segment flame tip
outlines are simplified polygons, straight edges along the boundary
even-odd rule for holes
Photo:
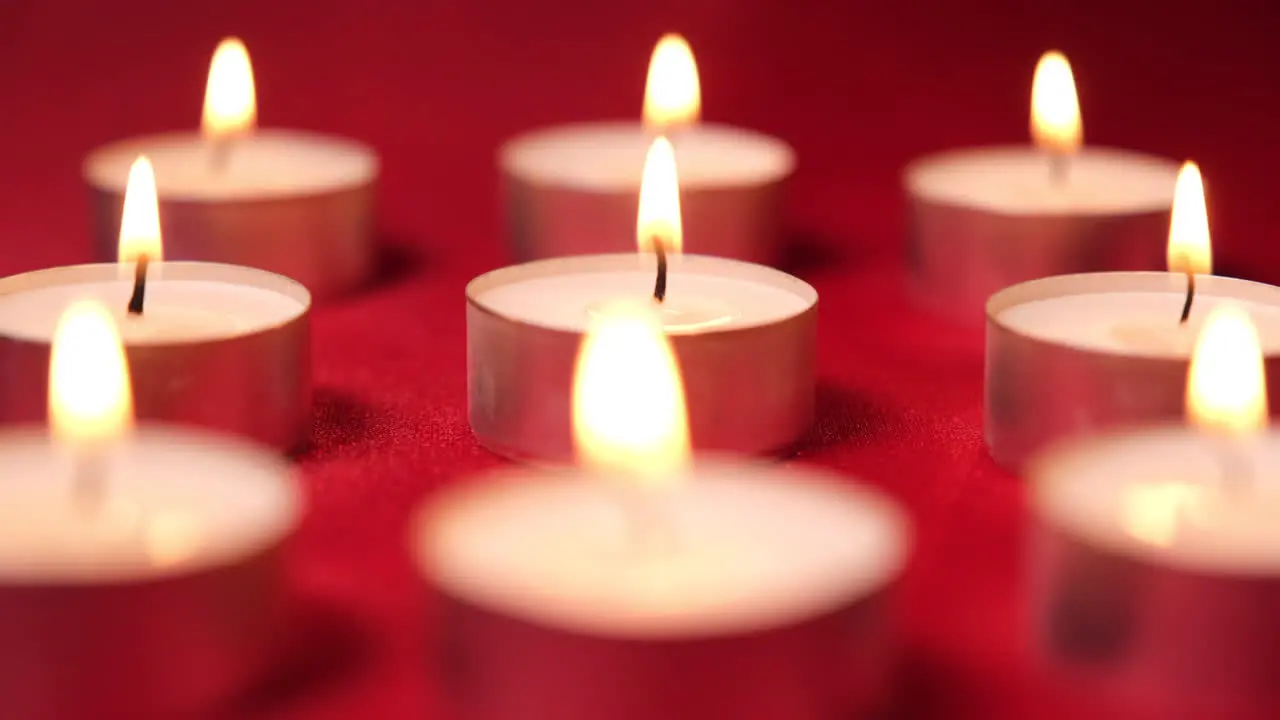
[[[656,43],[651,56],[646,82],[643,113],[644,122],[647,127],[659,131],[669,128],[694,124],[699,120],[701,108],[700,83],[692,49],[683,36],[677,33],[665,33]]]

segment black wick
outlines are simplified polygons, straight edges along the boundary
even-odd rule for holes
[[[657,274],[654,289],[654,299],[660,303],[664,301],[666,292],[668,269],[668,265],[665,247],[661,239],[654,238],[653,243],[654,251],[657,258]]]
[[[1180,324],[1185,324],[1188,320],[1193,304],[1195,293],[1195,284],[1194,273],[1187,273],[1187,289],[1186,296],[1180,319]]]
[[[144,254],[138,256],[136,264],[133,291],[127,307],[128,313],[132,315],[141,315],[143,311],[146,287],[146,278],[149,258]]]

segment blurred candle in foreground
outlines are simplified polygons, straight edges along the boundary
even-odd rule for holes
[[[635,720],[681,716],[692,702],[703,716],[777,720],[850,717],[884,692],[890,634],[883,611],[885,593],[901,572],[908,546],[906,521],[892,501],[864,485],[810,470],[729,460],[691,464],[679,366],[652,303],[640,300],[602,306],[588,327],[578,358],[572,421],[581,469],[507,471],[458,486],[422,509],[414,535],[415,551],[427,581],[445,602],[444,689],[465,716],[493,720],[554,716],[560,720]],[[469,668],[465,688],[452,672],[458,662]],[[532,667],[522,659],[533,656],[555,659]],[[775,673],[777,667],[798,668],[803,672]]]
[[[1274,707],[1272,650],[1280,640],[1273,609],[1280,593],[1280,487],[1269,480],[1280,473],[1280,436],[1267,430],[1266,387],[1258,335],[1246,312],[1237,306],[1223,305],[1209,314],[1197,343],[1187,380],[1188,426],[1133,429],[1063,445],[1036,461],[1031,472],[1036,536],[1033,574],[1043,580],[1034,587],[1038,647],[1044,660],[1080,693],[1087,693],[1146,717],[1244,717]]]
[[[259,679],[277,653],[284,596],[279,552],[299,516],[298,492],[286,463],[268,450],[191,430],[134,424],[128,365],[109,309],[93,300],[72,303],[56,325],[48,375],[49,428],[10,426],[0,436],[0,622],[0,706],[12,717],[167,717],[205,711]],[[225,600],[236,597],[236,613],[225,613]]]

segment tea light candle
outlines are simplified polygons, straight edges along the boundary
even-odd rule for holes
[[[75,300],[94,299],[113,309],[135,374],[136,405],[139,417],[208,427],[248,437],[284,450],[298,449],[309,438],[310,414],[309,326],[310,297],[306,289],[292,279],[252,268],[198,262],[161,262],[160,234],[148,163],[142,161],[133,174],[137,182],[126,202],[134,204],[121,235],[122,263],[60,267],[0,279],[0,364],[7,369],[0,381],[0,422],[37,422],[45,417],[44,395],[51,343],[59,315]],[[151,257],[142,314],[127,312],[134,283],[127,258],[141,253]]]
[[[850,717],[884,690],[891,644],[884,616],[886,592],[904,565],[908,533],[904,517],[892,502],[874,490],[814,471],[730,462],[688,465],[689,438],[675,360],[663,341],[658,317],[603,310],[584,340],[575,393],[574,422],[582,470],[509,471],[452,490],[420,513],[414,540],[419,565],[444,604],[441,657],[444,689],[462,716],[483,720],[552,716],[562,720],[632,720],[690,715],[758,720]]]
[[[666,133],[673,145],[682,170],[685,222],[691,236],[698,238],[700,253],[763,263],[774,261],[781,251],[781,215],[784,185],[795,165],[794,151],[782,140],[740,128],[699,122],[700,89],[692,52],[682,37],[667,34],[658,43],[650,63],[642,123],[624,122],[583,123],[537,130],[508,141],[498,153],[506,187],[506,204],[513,251],[518,260],[625,251],[632,246],[639,181],[647,150],[655,135]]]
[[[0,431],[0,527],[5,528],[0,557],[0,703],[13,717],[160,717],[206,710],[257,681],[275,657],[284,608],[280,548],[299,518],[299,494],[284,461],[256,447],[187,430],[148,426],[130,432],[127,368],[105,308],[78,303],[68,310],[55,341],[50,404],[52,434],[25,427]]]
[[[958,319],[976,323],[988,297],[1005,286],[1046,276],[1109,270],[1152,270],[1160,267],[1161,237],[1167,225],[1177,165],[1166,159],[1110,148],[1082,148],[1080,114],[1070,67],[1060,53],[1048,53],[1039,61],[1033,86],[1032,131],[1036,147],[994,147],[953,151],[917,160],[906,169],[904,179],[911,206],[909,247],[914,289],[923,302]]]
[[[1209,235],[1198,171],[1190,164],[1182,177],[1169,236],[1171,272],[1090,273],[1046,278],[1012,286],[991,297],[988,307],[985,400],[986,442],[994,460],[1015,472],[1039,449],[1062,438],[1122,426],[1174,420],[1181,416],[1186,371],[1197,330],[1209,312],[1226,300],[1245,306],[1259,325],[1268,371],[1280,382],[1280,287],[1203,274],[1210,270]],[[1188,271],[1193,272],[1195,291],[1186,322],[1181,322],[1181,312],[1187,304]]]
[[[656,305],[679,355],[690,390],[689,413],[698,448],[749,453],[773,453],[792,445],[810,425],[813,408],[817,293],[808,283],[767,267],[728,259],[676,254],[681,245],[680,208],[674,159],[668,143],[655,141],[643,196],[639,237],[643,249],[657,235],[664,246],[664,300]],[[548,259],[500,269],[475,278],[467,287],[469,409],[471,425],[480,441],[491,450],[516,459],[562,462],[572,458],[569,400],[575,359],[583,330],[603,305],[620,298],[644,299],[655,295],[656,255],[629,253]]]
[[[1280,511],[1280,487],[1270,480],[1280,472],[1280,436],[1256,430],[1267,421],[1260,352],[1244,317],[1218,311],[1206,325],[1192,373],[1189,406],[1195,428],[1158,427],[1071,443],[1049,453],[1033,464],[1034,560],[1032,598],[1039,656],[1073,689],[1146,711],[1143,717],[1252,717],[1246,709],[1270,711],[1275,705],[1274,662],[1280,635],[1274,609],[1280,598],[1280,551],[1274,519]]]
[[[244,45],[232,38],[220,45],[211,65],[201,133],[172,133],[128,139],[96,149],[86,158],[82,172],[93,193],[96,251],[100,260],[113,259],[128,169],[136,156],[147,155],[155,164],[162,217],[169,232],[168,252],[173,259],[209,261],[255,267],[286,275],[304,284],[318,298],[328,298],[354,289],[368,279],[375,269],[374,192],[379,162],[373,149],[348,139],[292,130],[255,130],[256,108],[252,71]]]

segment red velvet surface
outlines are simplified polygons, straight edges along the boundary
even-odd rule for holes
[[[676,28],[690,37],[702,70],[706,117],[771,131],[795,143],[801,160],[789,209],[794,249],[788,265],[821,292],[819,409],[815,428],[793,462],[827,465],[877,484],[906,504],[918,527],[917,549],[903,583],[899,614],[906,651],[893,717],[983,719],[1106,716],[1100,699],[1055,691],[1031,672],[1020,622],[1025,495],[1021,482],[993,466],[981,445],[981,342],[914,309],[903,291],[901,165],[920,153],[957,145],[1024,140],[1031,69],[1040,50],[1058,45],[1073,59],[1090,141],[1198,159],[1207,177],[1220,272],[1280,280],[1272,175],[1280,160],[1274,113],[1280,110],[1280,11],[1271,0],[1165,3],[1130,0],[990,0],[911,2],[828,0],[572,0],[539,3],[516,0],[216,1],[2,0],[0,20],[0,269],[6,273],[87,259],[89,220],[78,170],[81,157],[97,144],[131,134],[196,125],[207,58],[220,35],[240,33],[254,54],[263,123],[344,133],[373,143],[384,157],[381,227],[387,251],[383,275],[368,292],[315,312],[316,430],[314,448],[299,461],[309,495],[308,513],[291,552],[291,576],[308,609],[308,632],[280,678],[223,716],[280,720],[441,717],[439,690],[424,669],[435,622],[405,553],[405,523],[413,505],[440,487],[501,462],[477,446],[466,425],[463,288],[468,278],[504,262],[493,148],[506,136],[535,125],[564,120],[632,116],[637,112],[649,49],[660,32]]]

